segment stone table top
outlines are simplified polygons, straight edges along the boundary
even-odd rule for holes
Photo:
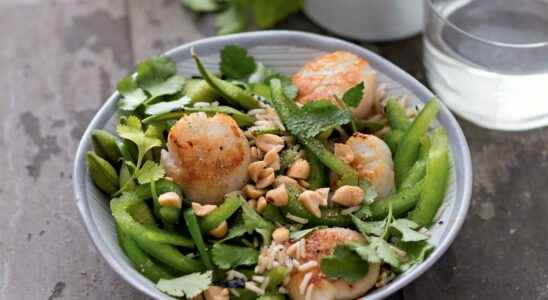
[[[161,53],[177,45],[214,34],[212,17],[196,16],[180,8],[180,0],[95,0],[1,0],[0,8],[0,89],[4,94],[0,102],[1,124],[0,221],[0,299],[147,299],[126,283],[108,266],[95,249],[82,224],[73,199],[71,175],[73,157],[80,137],[90,119],[113,90],[117,80],[132,70],[135,63],[151,55]],[[392,299],[548,299],[548,180],[548,128],[519,133],[509,133],[486,130],[460,120],[471,148],[475,175],[472,202],[469,215],[456,241],[434,267]],[[414,37],[403,41],[363,45],[392,61],[420,80],[424,81],[421,59],[421,38]],[[307,20],[304,15],[298,14],[281,23],[278,28],[301,30],[329,34]]]

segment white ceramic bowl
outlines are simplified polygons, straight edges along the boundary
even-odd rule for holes
[[[191,59],[190,50],[193,46],[203,57],[207,68],[217,68],[219,51],[227,44],[235,43],[247,48],[256,59],[288,75],[300,68],[304,63],[317,56],[330,51],[341,50],[349,51],[367,59],[379,73],[379,81],[388,85],[388,93],[392,95],[410,95],[413,102],[417,104],[425,101],[432,97],[432,93],[409,75],[381,57],[358,46],[341,40],[308,33],[285,31],[266,31],[225,36],[204,39],[178,47],[166,53],[177,62],[179,73],[194,76],[197,72]],[[153,283],[138,273],[130,264],[117,243],[115,228],[106,197],[98,191],[89,179],[84,157],[86,152],[91,148],[90,138],[92,129],[103,128],[113,131],[116,121],[116,102],[119,94],[114,93],[101,108],[87,128],[79,145],[74,163],[73,180],[76,203],[92,241],[111,267],[127,281],[142,292],[157,299],[173,299],[156,289]],[[444,253],[456,236],[466,216],[470,200],[472,181],[472,171],[469,150],[462,132],[458,124],[447,108],[442,107],[438,118],[439,124],[447,130],[454,164],[451,170],[451,179],[442,214],[443,225],[435,225],[432,230],[432,237],[429,241],[437,247],[425,262],[409,270],[384,287],[371,292],[363,299],[381,299],[393,293],[409,283],[429,268]]]
[[[384,41],[400,39],[414,35],[420,32],[423,28],[424,0],[305,0],[304,11],[309,18],[319,25],[339,35],[360,40],[373,41]]]

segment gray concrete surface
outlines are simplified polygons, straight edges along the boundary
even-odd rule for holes
[[[190,14],[181,9],[178,0],[100,0],[92,1],[70,0],[0,0],[0,7],[0,113],[2,117],[0,137],[0,221],[0,299],[141,299],[145,298],[114,273],[95,250],[84,229],[74,205],[71,183],[72,160],[80,136],[94,113],[111,92],[116,81],[130,70],[137,61],[180,44],[213,34],[212,18]],[[469,216],[461,233],[454,244],[436,266],[393,299],[548,299],[548,217],[548,146],[548,128],[524,133],[504,133],[485,130],[461,121],[472,150],[475,175],[473,202]],[[419,79],[424,81],[420,57],[421,49],[420,36],[399,42],[365,45],[396,63]],[[304,30],[325,33],[300,14],[280,24],[279,28]]]

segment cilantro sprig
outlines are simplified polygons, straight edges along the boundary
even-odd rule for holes
[[[164,292],[169,295],[176,297],[185,297],[188,299],[192,298],[198,295],[207,289],[212,283],[213,279],[213,275],[212,271],[208,271],[204,273],[193,273],[180,277],[172,279],[160,279],[156,286],[160,291]]]

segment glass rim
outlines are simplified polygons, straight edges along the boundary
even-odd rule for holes
[[[516,43],[512,43],[500,42],[483,38],[477,35],[471,33],[465,30],[458,26],[447,18],[441,15],[437,9],[434,6],[433,0],[426,0],[428,9],[435,14],[435,16],[441,20],[453,29],[466,36],[472,39],[478,40],[483,43],[490,44],[495,46],[511,48],[532,48],[543,47],[548,46],[548,40],[535,43],[522,43],[518,44]]]

